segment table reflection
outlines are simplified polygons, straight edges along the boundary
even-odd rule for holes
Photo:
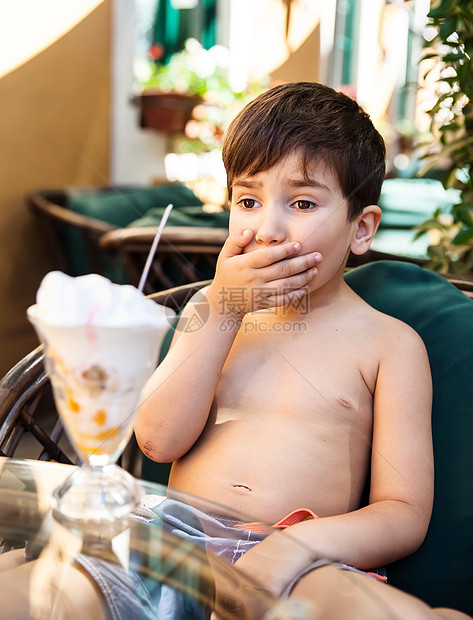
[[[21,577],[8,603],[16,617],[26,613],[35,618],[61,617],[72,588],[88,587],[82,575],[107,572],[117,588],[108,602],[116,608],[114,617],[131,617],[131,610],[138,598],[142,606],[140,618],[164,617],[163,613],[172,613],[172,618],[236,618],[275,619],[316,617],[302,602],[278,600],[260,588],[228,561],[217,546],[210,551],[202,541],[201,534],[219,525],[211,515],[229,514],[228,509],[195,497],[152,483],[140,481],[143,491],[143,501],[136,513],[118,521],[98,524],[95,531],[56,521],[50,509],[51,492],[71,473],[72,466],[35,461],[0,458],[0,591],[6,587],[13,575]],[[234,538],[237,545],[242,533],[229,527],[224,536]],[[249,516],[231,513],[229,520],[252,521]],[[69,609],[68,617],[79,616],[79,611]],[[181,528],[181,520],[188,524]],[[22,596],[14,600],[19,591]]]

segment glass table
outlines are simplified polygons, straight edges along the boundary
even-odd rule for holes
[[[222,514],[221,507],[150,482],[140,481],[146,500],[136,513],[115,523],[102,523],[94,530],[81,531],[81,527],[57,522],[50,508],[51,493],[71,472],[71,466],[49,462],[0,458],[0,555],[0,562],[4,554],[11,552],[22,554],[35,561],[38,567],[34,584],[36,589],[27,593],[33,604],[36,591],[42,595],[57,582],[56,572],[61,570],[67,557],[70,563],[77,554],[116,566],[117,570],[138,575],[148,590],[153,591],[165,584],[168,591],[175,593],[185,601],[185,619],[200,618],[224,619],[237,617],[259,620],[269,620],[316,617],[293,600],[281,601],[260,589],[238,569],[190,539],[181,538],[155,518],[155,510],[162,502],[172,500],[208,513]],[[232,592],[232,600],[215,597],[215,583],[225,583],[225,592]],[[252,520],[239,515],[234,516],[245,521]]]

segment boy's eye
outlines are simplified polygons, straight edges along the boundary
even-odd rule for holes
[[[314,202],[307,200],[297,200],[297,201],[293,203],[293,205],[296,209],[303,210],[307,210],[316,207],[316,205]]]
[[[256,200],[248,198],[243,198],[245,199],[240,200],[238,204],[245,209],[252,209],[258,206],[259,203]]]

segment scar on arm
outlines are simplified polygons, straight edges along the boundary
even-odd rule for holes
[[[147,440],[144,445],[143,448],[143,452],[147,455],[153,454],[155,451],[155,449],[152,443],[148,440]]]

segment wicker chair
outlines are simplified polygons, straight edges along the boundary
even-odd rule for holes
[[[101,220],[80,214],[66,208],[67,192],[59,190],[45,190],[31,193],[27,197],[27,204],[37,218],[44,234],[54,267],[70,275],[79,275],[72,260],[68,245],[68,240],[66,232],[74,231],[85,254],[82,258],[84,262],[88,267],[88,271],[103,274],[107,271],[106,257],[99,247],[99,240],[102,235],[116,227]]]
[[[11,457],[16,456],[46,460],[53,460],[69,464],[77,462],[77,458],[63,433],[63,428],[55,407],[49,380],[45,372],[43,346],[41,345],[17,363],[0,382],[0,455]],[[25,442],[29,443],[27,451],[22,449]]]
[[[73,464],[77,464],[79,460],[68,440],[54,403],[50,382],[45,370],[44,361],[44,346],[40,345],[16,364],[4,377],[0,382],[0,456],[27,458]],[[197,283],[168,290],[151,296],[157,303],[171,307],[177,312],[181,309],[199,287],[206,283]],[[141,475],[139,453],[136,442],[133,436],[120,461],[124,468],[137,475]]]
[[[64,434],[61,421],[58,417],[51,390],[50,383],[45,371],[43,346],[41,345],[23,358],[8,372],[0,382],[0,456],[17,456],[69,463],[76,463],[78,459]],[[211,280],[190,283],[154,293],[149,297],[158,303],[170,307],[177,312],[181,310],[194,293]],[[447,276],[447,279],[467,296],[473,299],[473,281],[455,276]],[[130,445],[129,452],[125,452],[123,467],[133,469],[136,465],[136,454]],[[125,460],[131,451],[130,462]],[[28,452],[22,447],[28,443]]]
[[[129,228],[120,228],[93,217],[74,212],[66,207],[67,192],[59,190],[43,190],[27,195],[28,206],[38,219],[51,256],[53,267],[71,275],[79,275],[92,272],[101,274],[117,282],[138,285],[156,230],[153,226]],[[213,277],[218,254],[228,234],[227,229],[196,226],[167,226],[159,244],[159,250],[153,261],[144,290],[149,293]],[[98,192],[111,190],[106,188],[96,188]]]
[[[156,254],[153,260],[144,290],[148,294],[165,289],[199,281],[213,277],[219,252],[228,235],[228,230],[221,228],[178,226],[170,226],[165,228]],[[137,227],[135,228],[122,228],[111,231],[103,235],[100,240],[100,247],[111,255],[112,260],[118,258],[125,269],[127,280],[137,287],[156,232],[155,227]]]

